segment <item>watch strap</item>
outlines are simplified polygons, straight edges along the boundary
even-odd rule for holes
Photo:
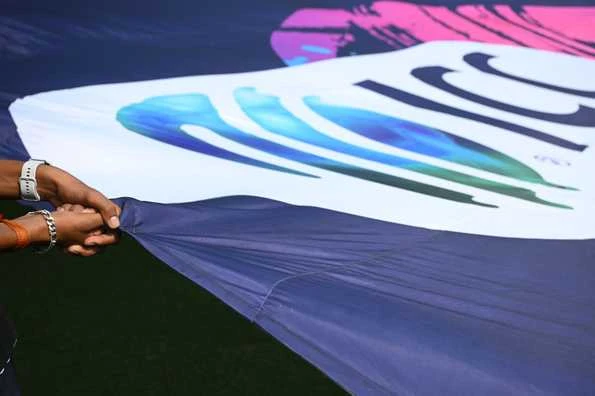
[[[19,179],[20,190],[21,194],[21,199],[28,201],[40,201],[41,198],[37,190],[37,182],[36,175],[37,169],[40,165],[49,164],[43,160],[30,159],[24,163],[22,168],[21,175]]]

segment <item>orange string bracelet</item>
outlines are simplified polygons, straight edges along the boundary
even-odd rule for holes
[[[17,239],[15,247],[21,249],[26,247],[30,245],[31,241],[30,240],[29,232],[25,228],[19,224],[9,220],[5,219],[3,214],[0,213],[0,223],[4,224],[13,231],[16,235],[16,239]]]

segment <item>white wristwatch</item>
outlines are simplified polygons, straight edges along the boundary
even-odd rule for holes
[[[48,165],[50,164],[43,160],[30,159],[24,163],[19,181],[21,195],[21,199],[28,201],[40,201],[40,196],[37,190],[37,185],[36,174],[37,168],[41,165]]]

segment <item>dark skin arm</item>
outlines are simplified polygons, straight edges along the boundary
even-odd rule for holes
[[[82,212],[63,211],[51,213],[56,223],[58,243],[64,246],[81,245],[103,227],[103,221],[101,215],[94,213]],[[34,214],[17,218],[11,221],[26,229],[32,244],[39,245],[47,245],[49,242],[49,234],[47,225],[43,217],[38,214]],[[16,234],[6,225],[0,223],[0,251],[14,248],[16,244]],[[93,255],[81,251],[80,255]]]
[[[67,203],[95,209],[100,213],[105,224],[114,230],[119,227],[120,208],[101,193],[91,188],[70,174],[56,167],[45,165],[40,165],[37,170],[38,191],[42,199],[50,202],[56,207]],[[20,190],[18,180],[23,165],[23,161],[0,160],[0,199],[20,199]]]
[[[85,240],[75,243],[71,241],[63,244],[69,252],[74,254],[89,255],[96,253],[99,247],[109,245],[117,242],[117,234],[114,230],[119,227],[119,216],[121,212],[120,208],[101,193],[91,188],[70,174],[56,167],[45,165],[40,165],[37,170],[37,188],[42,200],[47,200],[57,208],[65,204],[79,208],[87,208],[94,209],[99,215],[107,229],[102,232],[97,230]],[[18,180],[23,165],[23,161],[0,160],[0,199],[20,199],[20,189]]]

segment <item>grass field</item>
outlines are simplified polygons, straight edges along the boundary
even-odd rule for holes
[[[99,255],[88,259],[68,256],[58,251],[45,255],[35,255],[27,251],[0,255],[0,300],[8,309],[18,329],[19,341],[16,352],[16,365],[23,396],[54,395],[295,395],[309,394],[326,395],[345,394],[342,390],[315,368],[215,298],[153,257],[129,236],[123,236],[121,243]],[[15,203],[1,202],[0,211],[10,218],[25,212]]]

